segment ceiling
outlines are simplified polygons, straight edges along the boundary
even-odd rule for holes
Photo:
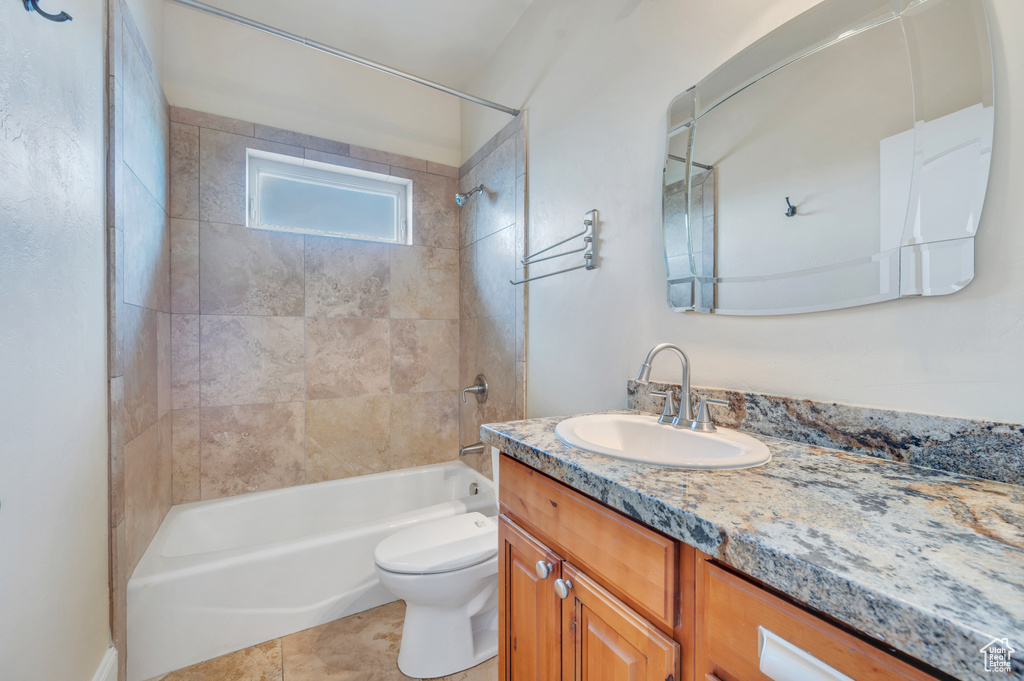
[[[471,82],[530,4],[531,0],[302,0],[202,0],[208,4],[395,68],[457,88],[464,87]]]

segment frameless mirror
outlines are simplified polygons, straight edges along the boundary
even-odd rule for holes
[[[826,0],[746,49],[674,100],[669,109],[663,196],[663,220],[669,303],[673,309],[725,314],[784,314],[842,308],[904,297],[955,293],[970,282],[974,273],[974,239],[986,191],[993,135],[993,92],[990,44],[983,0]]]

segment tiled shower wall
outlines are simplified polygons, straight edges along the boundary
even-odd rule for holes
[[[454,197],[458,184],[456,168],[175,107],[170,108],[171,165],[171,402],[173,422],[173,503],[183,503],[457,459],[459,439],[459,224]],[[254,230],[245,227],[245,154],[247,147],[409,178],[414,182],[413,246],[403,246]]]
[[[168,108],[158,77],[131,15],[120,0],[111,0],[108,7],[108,223],[110,419],[110,539],[111,631],[121,667],[120,678],[124,678],[125,642],[125,589],[128,578],[171,505],[170,324],[170,248],[168,218]]]
[[[480,442],[480,424],[523,418],[525,414],[526,310],[526,286],[512,286],[510,280],[519,278],[522,271],[515,266],[526,250],[526,113],[516,118],[477,152],[460,170],[460,191],[466,192],[482,184],[485,191],[471,198],[460,212],[461,276],[461,382],[463,386],[472,385],[477,374],[484,373],[489,384],[489,399],[480,405],[472,397],[463,407],[460,419],[462,446]],[[479,468],[487,470],[488,460],[480,462]]]

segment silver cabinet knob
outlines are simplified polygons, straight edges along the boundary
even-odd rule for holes
[[[573,585],[570,580],[557,579],[554,583],[554,589],[559,598],[563,599],[567,598]]]
[[[543,580],[548,578],[553,568],[551,563],[541,560],[536,563],[535,568],[536,573],[539,579]]]

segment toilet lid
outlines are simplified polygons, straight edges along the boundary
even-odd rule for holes
[[[422,523],[398,532],[381,541],[375,549],[374,558],[377,565],[386,571],[409,574],[429,574],[447,572],[477,565],[496,555],[498,550],[497,522],[477,512],[473,512]]]

